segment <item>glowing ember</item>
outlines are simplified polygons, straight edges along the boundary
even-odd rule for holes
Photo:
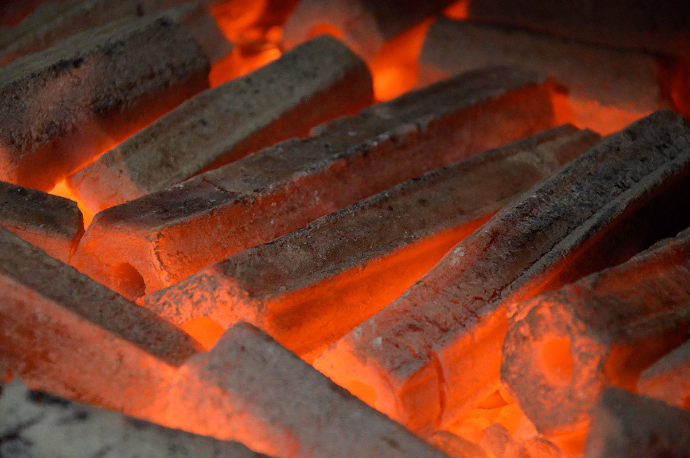
[[[226,440],[239,440],[254,450],[278,458],[307,457],[351,458],[357,456],[391,458],[415,457],[426,458],[447,458],[439,452],[400,425],[370,408],[340,388],[272,339],[246,323],[239,323],[227,331],[211,351],[191,357],[179,371],[168,394],[168,411],[166,422],[169,426]]]
[[[145,280],[147,293],[158,290],[197,272],[204,267],[248,247],[271,240],[301,227],[317,218],[428,171],[553,126],[553,116],[550,100],[551,86],[539,76],[513,69],[496,69],[459,76],[448,81],[366,109],[356,116],[346,117],[316,127],[311,138],[289,140],[193,178],[179,185],[103,211],[86,233],[73,260],[73,265],[110,287],[116,287],[112,268],[114,263],[126,261],[135,266]],[[186,205],[191,201],[202,205]],[[249,183],[243,177],[253,177]]]
[[[573,123],[580,128],[589,128],[604,135],[614,132],[662,107],[662,88],[659,80],[656,57],[648,53],[611,49],[582,43],[563,41],[546,34],[508,28],[504,26],[474,22],[439,19],[431,27],[425,39],[420,58],[420,84],[426,84],[449,75],[474,69],[500,65],[514,65],[553,77],[561,87],[557,108],[560,120]]]
[[[679,38],[664,43],[667,26],[618,39],[627,10],[574,34],[565,0],[553,0],[553,21],[568,15],[564,30],[534,16],[542,7],[507,11],[522,3],[508,0],[268,0],[152,1],[77,0],[45,3],[54,14],[36,35],[29,33],[43,14],[0,36],[0,63],[16,61],[0,70],[3,171],[7,179],[51,193],[0,183],[0,386],[16,376],[29,386],[222,440],[234,439],[276,457],[411,456],[445,458],[417,436],[454,457],[493,458],[581,456],[589,433],[588,458],[603,456],[613,446],[647,451],[639,440],[683,456],[688,447],[677,438],[689,429],[690,392],[690,353],[688,307],[689,231],[634,257],[642,249],[690,223],[686,207],[690,197],[690,125],[661,107],[690,116],[690,61]],[[69,36],[120,19],[83,42]],[[65,402],[33,406],[54,411],[74,408]],[[318,40],[331,45],[294,57]],[[356,396],[349,395],[316,371],[315,367]],[[645,422],[644,415],[663,417],[662,422]],[[0,23],[15,21],[0,12]],[[571,159],[587,148],[586,159]]]
[[[211,11],[223,33],[235,46],[232,52],[223,59],[213,65],[209,77],[210,86],[214,87],[222,83],[246,74],[263,66],[280,57],[282,53],[281,46],[282,31],[281,26],[272,24],[270,14],[267,10],[271,0],[256,0],[254,1],[229,1],[212,6]]]
[[[392,301],[438,262],[451,247],[478,228],[506,203],[595,143],[600,137],[590,132],[578,131],[571,126],[563,126],[423,175],[363,201],[345,210],[328,215],[301,229],[268,243],[247,249],[144,299],[141,305],[176,323],[191,317],[210,316],[226,329],[239,320],[251,322],[307,361],[311,361],[329,345]],[[332,234],[349,234],[341,238]]]
[[[431,24],[431,18],[409,29],[387,42],[381,47],[378,53],[369,63],[374,83],[374,93],[377,100],[382,101],[388,100],[412,89],[416,82],[419,64],[418,59],[426,34]]]
[[[320,36],[302,44],[286,53],[279,59],[242,78],[235,79],[217,87],[199,93],[164,117],[142,130],[102,156],[94,163],[69,178],[68,185],[92,206],[103,209],[170,187],[201,173],[238,160],[254,152],[286,139],[306,136],[312,127],[337,117],[355,113],[370,103],[372,98],[371,78],[365,63],[340,42],[329,36]]]
[[[0,181],[0,225],[24,240],[40,248],[52,257],[67,263],[74,252],[84,232],[83,217],[75,202],[40,191]]]
[[[516,306],[521,311],[511,323],[503,347],[502,378],[524,411],[542,433],[573,433],[588,423],[592,409],[601,393],[607,386],[614,385],[634,391],[643,369],[683,341],[684,335],[690,328],[689,308],[690,299],[689,276],[690,231],[611,269],[600,272],[553,292]]]
[[[669,112],[658,112],[630,126],[622,133],[612,136],[567,165],[560,173],[543,181],[456,246],[425,276],[392,303],[342,338],[319,357],[313,365],[345,387],[353,380],[376,394],[376,407],[416,431],[427,431],[434,426],[452,421],[467,408],[497,388],[510,301],[528,297],[542,288],[555,288],[600,268],[592,263],[578,264],[578,257],[583,253],[593,254],[601,249],[595,244],[609,232],[614,239],[623,238],[633,246],[648,238],[648,233],[628,230],[625,222],[630,218],[632,227],[646,219],[642,210],[650,197],[660,193],[690,171],[690,154],[686,146],[690,140],[690,126],[679,116]],[[599,179],[619,173],[622,168],[630,178],[625,181]],[[606,262],[614,263],[620,254],[607,244]],[[559,380],[567,377],[568,367],[556,367]],[[651,179],[667,169],[668,179]],[[556,344],[556,350],[562,351],[563,344]]]
[[[162,398],[166,382],[172,377],[175,368],[200,350],[198,343],[185,333],[118,295],[7,231],[0,230],[0,369],[8,367],[30,387],[138,415],[153,408]]]
[[[230,0],[232,1],[220,2],[211,7],[211,12],[221,30],[228,40],[234,43],[238,43],[242,42],[245,35],[251,28],[262,16],[265,12],[268,0],[256,0],[244,1]]]
[[[65,42],[57,50],[53,48],[27,56],[0,69],[0,122],[3,127],[0,131],[0,179],[29,187],[46,190],[93,158],[113,142],[122,141],[143,124],[148,124],[194,94],[207,87],[208,61],[201,48],[183,28],[166,17],[156,18],[132,18],[112,23],[99,29],[97,33],[76,35]]]
[[[96,213],[88,207],[82,200],[77,197],[67,185],[64,179],[57,183],[54,188],[47,192],[51,193],[50,194],[66,198],[75,201],[83,215],[85,228],[87,229]]]
[[[210,318],[205,316],[190,321],[181,326],[184,331],[194,338],[207,350],[213,347],[223,334],[224,330],[222,326]]]
[[[459,0],[459,1],[447,7],[444,13],[445,16],[452,19],[462,20],[468,18],[468,12],[469,8],[470,0]]]
[[[279,48],[271,43],[267,42],[255,48],[247,48],[235,47],[231,53],[219,62],[213,65],[209,77],[209,82],[211,87],[215,87],[225,82],[253,71],[279,58],[282,54]]]

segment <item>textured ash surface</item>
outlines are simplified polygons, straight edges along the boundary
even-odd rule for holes
[[[49,189],[62,177],[101,151],[104,145],[120,140],[132,127],[148,122],[207,85],[208,61],[200,47],[179,25],[166,18],[132,17],[75,36],[48,50],[21,58],[0,70],[0,152],[0,166],[3,180]]]
[[[554,126],[549,86],[540,76],[508,68],[500,68],[462,75],[365,110],[360,115],[341,118],[315,128],[311,138],[289,140],[168,189],[103,211],[94,220],[82,241],[75,257],[75,265],[107,285],[114,285],[111,274],[113,258],[128,262],[140,272],[150,292],[171,284],[245,248],[268,241],[303,226],[317,218],[426,172]]]
[[[28,290],[23,300],[30,304],[33,295],[37,295],[53,303],[56,307],[67,310],[92,323],[143,348],[150,353],[173,365],[179,365],[187,358],[198,351],[198,344],[190,337],[175,327],[163,321],[153,314],[130,302],[67,265],[46,255],[43,251],[21,240],[4,229],[0,229],[0,271],[4,282],[19,284]],[[7,325],[4,330],[11,333],[11,326]]]
[[[353,206],[328,215],[301,229],[269,243],[245,250],[218,266],[225,274],[237,279],[252,297],[276,294],[279,287],[281,291],[300,288],[307,284],[339,273],[420,240],[449,229],[478,216],[492,213],[504,204],[590,147],[598,141],[598,136],[590,132],[579,132],[570,125],[555,131],[549,131],[500,149],[491,151],[426,174],[371,197]]]
[[[251,325],[240,323],[227,331],[214,348],[189,360],[180,376],[177,391],[173,390],[171,399],[179,398],[176,404],[186,409],[186,414],[179,418],[181,425],[190,424],[215,436],[230,439],[239,437],[252,449],[280,458],[296,457],[349,458],[356,456],[389,458],[396,457],[426,457],[445,458],[444,454],[429,445],[397,423],[369,407],[319,373],[310,366]]]
[[[619,266],[594,274],[554,292],[539,296],[517,307],[519,311],[511,323],[504,343],[501,375],[525,413],[541,431],[550,433],[578,428],[589,420],[591,411],[602,390],[607,386],[629,377],[636,380],[642,369],[681,341],[690,327],[690,235],[669,240]],[[542,345],[556,337],[569,339],[568,351],[572,362],[572,377],[568,380],[554,380],[540,362]],[[631,352],[627,357],[623,350]]]
[[[197,3],[190,4],[185,0],[122,0],[115,2],[108,0],[72,0],[63,2],[44,2],[20,23],[14,27],[0,29],[0,65],[6,65],[19,58],[29,54],[42,51],[78,33],[102,26],[125,17],[134,17],[159,12],[165,9],[184,5],[179,11],[183,15],[173,12],[174,18],[188,27],[190,32],[201,45],[212,60],[214,53],[228,53],[232,46],[226,42],[215,23],[207,21],[202,11],[206,9]],[[207,30],[196,29],[202,26]]]
[[[84,232],[83,217],[75,202],[61,197],[55,196],[39,191],[0,181],[0,225],[29,242],[45,251],[51,256],[67,264],[72,253]]]
[[[177,369],[186,359],[202,350],[197,342],[179,329],[170,325],[66,265],[0,228],[0,371],[20,377],[29,387],[46,391],[65,397],[123,412],[141,418],[159,418],[167,384]]]
[[[499,64],[517,66],[549,75],[567,88],[578,124],[585,125],[598,130],[604,112],[611,109],[605,128],[617,130],[659,108],[661,95],[656,58],[648,53],[612,49],[570,41],[544,34],[477,23],[440,19],[432,25],[426,38],[420,58],[420,84],[428,83],[439,77]]]
[[[455,398],[457,402],[469,402],[462,393],[478,393],[498,380],[499,365],[494,363],[473,371],[470,363],[462,364],[465,346],[473,334],[488,329],[495,329],[499,336],[486,342],[499,355],[506,301],[521,298],[545,286],[550,277],[557,277],[569,265],[564,261],[609,228],[628,211],[632,211],[651,194],[680,175],[690,165],[690,127],[682,117],[667,111],[660,111],[642,120],[618,134],[607,137],[597,146],[534,188],[460,243],[426,275],[387,307],[344,337],[315,362],[315,367],[332,377],[338,361],[349,358],[353,368],[358,364],[369,369],[372,379],[368,382],[380,388],[379,399],[396,399],[397,411],[387,412],[395,418],[424,415],[423,425],[434,420],[433,410],[408,412],[401,394],[413,399],[421,395],[437,396],[438,410],[447,410],[452,418],[453,407],[442,403],[441,399]],[[338,376],[347,378],[349,374],[343,372]],[[583,270],[579,276],[592,272]],[[424,383],[418,382],[424,373]]]
[[[597,142],[599,137],[591,132],[577,130],[571,126],[562,126],[426,174],[385,191],[354,205],[321,218],[307,226],[273,241],[244,250],[144,299],[141,305],[178,324],[207,315],[226,328],[239,319],[250,321],[299,354],[328,344],[361,322],[363,312],[370,316],[386,304],[377,302],[378,295],[376,279],[379,269],[385,269],[386,257],[454,231],[457,235],[443,244],[450,247],[521,193]],[[446,249],[431,253],[404,271],[418,272],[416,280],[444,254]],[[334,277],[350,272],[344,288],[359,299],[354,303],[332,292]],[[285,335],[303,330],[305,341],[300,349],[284,339]],[[306,331],[307,324],[318,322],[323,325],[313,324],[313,331]],[[400,278],[387,278],[390,283],[403,282]],[[313,297],[321,297],[317,307],[313,303]]]
[[[91,407],[39,392],[30,392],[20,381],[16,380],[0,388],[0,456],[20,458],[138,458],[142,457],[191,458],[260,458],[265,456],[253,452],[239,443],[219,441],[215,439],[166,428],[150,423],[130,418],[118,413]]]
[[[371,77],[365,64],[346,47],[332,37],[321,36],[284,54],[277,60],[251,73],[199,94],[159,120],[131,137],[70,178],[69,183],[83,199],[95,208],[103,209],[179,183],[208,169],[231,162],[257,150],[288,138],[305,136],[313,126],[337,116],[355,113],[372,102]]]

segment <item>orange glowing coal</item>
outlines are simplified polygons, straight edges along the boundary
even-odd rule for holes
[[[445,429],[474,443],[480,443],[485,435],[488,428],[493,425],[500,424],[515,438],[529,436],[537,434],[535,428],[521,410],[517,404],[501,387],[469,409],[451,425]]]
[[[444,16],[453,19],[459,20],[463,20],[468,18],[468,12],[470,1],[468,0],[461,0],[449,6],[444,12]]]
[[[346,272],[288,296],[263,324],[280,343],[311,364],[334,339],[371,316],[402,294],[467,233],[446,233],[379,260],[379,265]],[[281,25],[265,19],[274,0],[230,1],[210,8],[223,34],[235,45],[232,52],[212,66],[208,82],[213,87],[246,74],[279,58],[285,50],[281,38]],[[411,90],[418,84],[419,56],[429,28],[436,18],[431,16],[385,43],[374,57],[367,62],[373,77],[375,100],[389,100]],[[443,428],[478,445],[490,426],[500,424],[516,440],[537,435],[536,429],[510,395],[500,385],[481,388],[490,394],[479,401],[465,404],[466,410]],[[565,88],[560,87],[551,95],[557,124],[570,123],[608,134],[646,114],[627,111],[588,100],[573,101]],[[345,387],[367,404],[393,417],[399,409],[397,399],[388,394],[388,380],[372,365],[359,365],[347,350],[331,369]],[[570,353],[571,341],[568,337],[554,336],[540,347],[539,360],[545,377],[556,386],[568,386],[573,376],[573,360]],[[663,89],[676,110],[688,115],[690,111],[687,76],[690,72],[690,63],[662,63],[659,76]],[[226,329],[211,317],[202,316],[180,326],[208,351],[216,344]],[[122,263],[116,267],[118,278],[129,287],[130,297],[142,297],[147,290],[141,276],[130,264]],[[474,350],[476,341],[468,342],[466,351],[473,366],[500,367],[501,353],[493,347],[489,350]],[[629,358],[621,352],[610,359],[606,366],[607,376],[618,385],[633,390],[637,379],[624,379],[621,367]],[[62,180],[49,193],[76,201],[84,217],[84,223],[87,228],[95,214]],[[569,435],[550,438],[566,453],[582,453],[585,430],[579,430]],[[446,9],[443,15],[456,20],[467,20],[469,0],[460,0]],[[341,39],[344,33],[333,25],[323,24],[312,28],[310,35],[329,34]],[[596,125],[585,126],[577,122],[575,110],[594,112]],[[505,322],[502,316],[486,339],[505,334]],[[304,310],[329,308],[333,309],[321,316],[304,317]],[[418,409],[432,409],[435,401],[431,398],[419,400]],[[525,292],[526,297],[535,295],[544,284]],[[0,372],[0,381],[11,376]],[[442,402],[461,403],[444,397]],[[469,232],[478,228],[482,219]],[[650,364],[645,359],[638,364]],[[322,343],[314,344],[321,337]]]
[[[83,201],[78,198],[66,184],[66,180],[62,180],[52,189],[48,192],[51,194],[69,199],[75,201],[83,215],[85,228],[89,226],[92,220],[95,215],[94,211],[89,208]]]
[[[228,40],[234,43],[241,41],[244,33],[250,28],[259,20],[266,10],[268,1],[266,0],[254,0],[252,1],[230,1],[217,4],[212,6],[210,10],[219,27]]]
[[[209,77],[209,82],[211,87],[215,87],[223,83],[246,74],[273,61],[281,56],[280,48],[268,42],[259,45],[254,48],[243,48],[237,47],[227,56],[212,67]]]
[[[222,60],[213,65],[209,77],[210,86],[213,87],[248,73],[271,62],[281,56],[281,26],[273,23],[286,16],[292,5],[282,5],[286,11],[275,12],[267,10],[271,7],[270,0],[255,0],[257,1],[228,2],[212,7],[211,12],[225,37],[235,45],[233,51]]]
[[[383,45],[379,52],[369,64],[372,73],[375,98],[379,101],[385,101],[396,97],[412,89],[416,83],[419,65],[418,58],[427,32],[432,22],[431,18],[408,29]]]
[[[204,349],[208,350],[212,348],[220,338],[224,331],[223,327],[209,317],[201,317],[190,321],[181,326],[184,331],[198,341]]]
[[[97,212],[91,207],[76,193],[67,185],[67,179],[63,179],[55,185],[52,189],[48,191],[51,194],[69,199],[75,201],[83,215],[85,229],[89,226]],[[89,160],[81,164],[78,168],[78,171],[94,163],[105,153],[115,147],[121,142],[143,129],[148,125],[158,119],[159,116],[152,119],[147,119],[143,122],[138,123],[134,125],[121,135],[121,139],[117,140],[112,138],[104,139],[97,154],[91,156]],[[162,115],[176,107],[172,105],[158,115]]]

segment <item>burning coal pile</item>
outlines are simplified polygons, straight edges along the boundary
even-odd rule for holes
[[[690,456],[690,126],[690,16],[688,4],[676,1],[538,2],[531,0],[408,1],[372,0],[122,0],[18,1],[5,6],[0,22],[0,263],[0,457],[394,457],[511,458]]]

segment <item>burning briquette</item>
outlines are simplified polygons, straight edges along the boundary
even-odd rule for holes
[[[65,263],[69,260],[84,232],[83,216],[76,203],[68,199],[56,196],[43,192],[0,181],[0,225],[6,229],[45,251],[49,255]]]
[[[320,36],[284,54],[277,60],[249,74],[200,93],[168,114],[106,153],[95,162],[68,179],[68,184],[91,208],[100,210],[172,186],[207,170],[232,162],[258,150],[288,138],[306,136],[313,126],[339,116],[356,113],[371,103],[373,95],[371,77],[365,63],[342,44],[330,36]]]
[[[526,299],[542,291],[554,289],[585,275],[624,260],[644,247],[658,230],[654,223],[679,216],[687,220],[687,212],[682,210],[684,198],[665,195],[678,183],[687,196],[690,187],[684,178],[690,169],[690,129],[683,117],[667,111],[661,111],[647,117],[617,134],[607,137],[595,147],[540,183],[457,245],[429,272],[397,299],[334,344],[315,361],[315,367],[380,410],[414,430],[426,433],[433,427],[451,422],[498,387],[501,358],[501,347],[507,326],[508,301]]]
[[[608,388],[603,394],[594,412],[594,416],[583,455],[587,458],[646,458],[651,457],[686,458],[690,449],[690,411],[670,406],[660,401],[640,395],[630,393],[617,388]]]
[[[502,378],[525,414],[543,434],[571,433],[587,425],[593,408],[602,391],[611,384],[633,389],[641,371],[670,349],[682,342],[690,328],[690,231],[683,236],[662,243],[621,265],[586,277],[573,284],[516,305],[517,314],[511,319],[503,347]]]
[[[445,454],[435,449],[397,423],[372,409],[338,386],[286,349],[251,325],[240,323],[227,331],[211,351],[191,358],[182,368],[169,394],[169,411],[167,417],[171,426],[221,439],[238,440],[255,450],[279,458],[350,458],[356,456],[387,458],[447,458]]]
[[[569,104],[575,123],[579,126],[585,126],[606,134],[616,131],[660,108],[661,92],[656,57],[647,53],[615,49],[569,41],[550,35],[480,23],[439,19],[431,27],[425,39],[420,58],[420,84],[426,84],[451,75],[483,67],[502,64],[513,65],[547,74],[566,87]]]
[[[142,300],[143,306],[179,325],[206,316],[227,328],[239,320],[245,320],[262,329],[298,355],[311,359],[336,340],[386,305],[431,268],[454,245],[482,224],[522,192],[595,144],[599,139],[598,135],[569,126],[562,126],[432,172],[401,184],[347,208],[323,217],[305,227],[271,242],[244,250]]]
[[[19,377],[30,387],[113,409],[141,415],[160,400],[160,392],[176,367],[201,349],[197,342],[183,332],[144,309],[130,302],[4,229],[0,229],[0,373],[4,376],[6,371]]]
[[[97,215],[82,240],[72,262],[78,269],[129,297],[138,297],[170,285],[217,261],[228,257],[248,247],[269,241],[299,228],[320,217],[426,172],[551,127],[554,123],[550,83],[539,76],[510,68],[499,68],[465,74],[366,109],[356,116],[341,118],[315,128],[311,138],[289,140],[170,188],[106,210]]]
[[[279,458],[296,456],[332,458],[353,456],[357,453],[382,457],[446,457],[400,425],[380,414],[335,385],[291,352],[249,325],[239,324],[229,330],[210,352],[203,354],[196,341],[146,310],[131,303],[8,232],[0,229],[0,372],[18,377],[30,387],[118,411],[164,425],[225,440],[238,440],[254,449]]]
[[[209,13],[206,7],[198,3],[191,3],[186,0],[71,0],[63,2],[43,2],[28,16],[20,23],[12,28],[0,29],[0,66],[6,65],[17,59],[29,54],[42,51],[81,32],[101,27],[111,22],[125,18],[160,13],[165,9],[169,17],[183,25],[201,46],[211,61],[215,62],[232,50],[232,44],[227,41]]]
[[[118,413],[76,403],[41,392],[30,392],[18,379],[0,388],[0,454],[7,457],[94,458],[137,458],[141,457],[176,458],[269,458],[252,451],[239,443],[222,441],[160,426],[131,418]]]
[[[179,25],[164,17],[131,17],[75,36],[47,50],[24,57],[0,69],[0,180],[48,191],[65,176],[188,98],[208,86],[209,63],[201,48]]]
[[[418,2],[392,2],[388,0],[301,0],[285,24],[283,31],[283,39],[288,48],[308,39],[316,33],[331,33],[339,37],[366,60],[371,60],[385,43],[408,28],[441,11],[455,0],[430,0]]]

